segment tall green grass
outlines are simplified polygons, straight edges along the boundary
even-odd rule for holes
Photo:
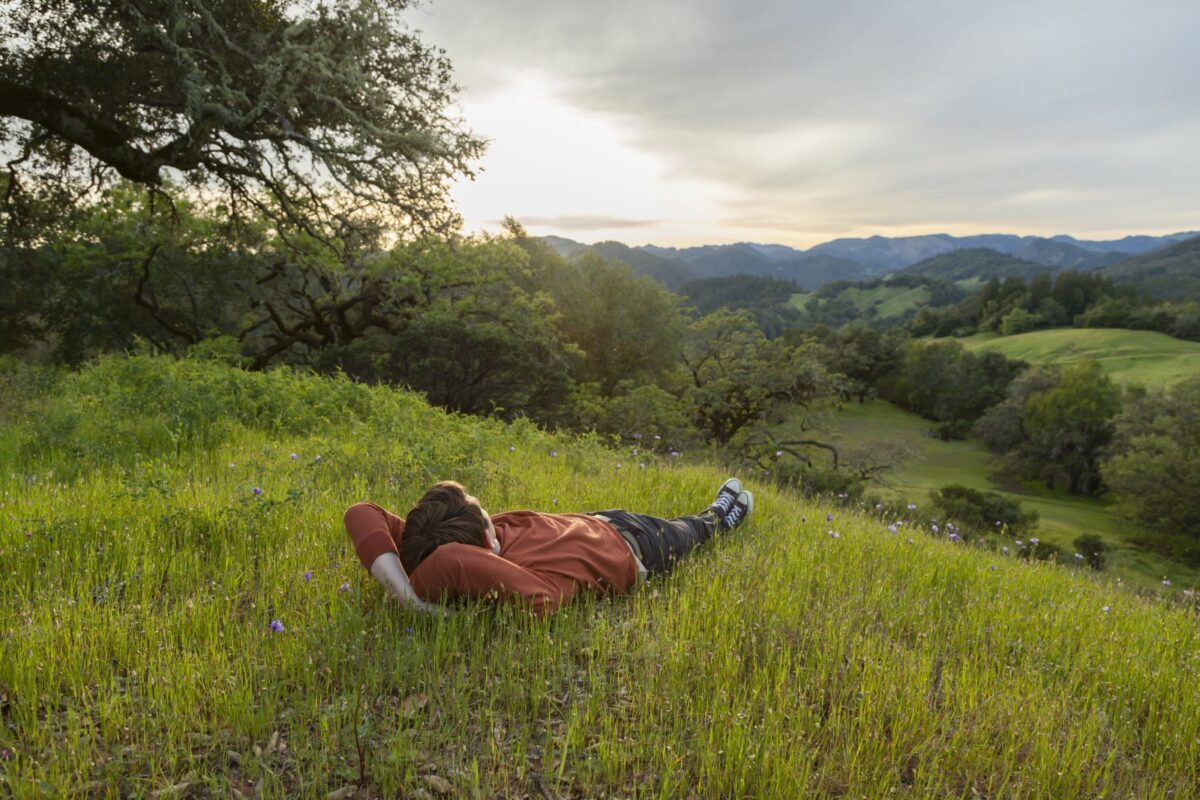
[[[260,376],[200,362],[112,358],[67,377],[0,428],[0,559],[0,765],[0,793],[13,796],[316,797],[362,782],[361,797],[440,793],[471,797],[1194,797],[1200,772],[1200,638],[1191,611],[1054,567],[1008,560],[914,532],[888,533],[886,519],[815,505],[757,484],[754,520],[662,580],[615,600],[580,602],[542,622],[509,610],[472,608],[444,620],[418,616],[390,604],[357,563],[341,529],[342,508],[365,497],[403,512],[435,477],[462,479],[494,510],[524,507],[564,511],[620,506],[670,515],[706,505],[724,473],[708,465],[603,448],[597,439],[554,437],[533,428],[441,414],[405,393],[283,371]]]

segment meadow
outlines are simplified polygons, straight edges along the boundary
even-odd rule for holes
[[[1121,329],[1091,329],[1065,328],[1036,331],[1004,337],[993,334],[978,334],[958,340],[971,351],[990,350],[1034,364],[1054,364],[1065,365],[1088,360],[1097,361],[1114,381],[1122,385],[1141,384],[1152,387],[1163,387],[1200,374],[1200,343],[1177,339],[1158,332]]]
[[[831,425],[840,445],[850,451],[882,441],[907,444],[913,456],[883,476],[884,485],[870,487],[867,491],[889,499],[927,500],[930,491],[952,483],[999,493],[1040,514],[1037,536],[1069,553],[1075,552],[1074,540],[1082,534],[1097,533],[1112,547],[1106,574],[1135,586],[1155,587],[1166,577],[1176,588],[1200,585],[1200,571],[1135,545],[1135,532],[1114,517],[1106,501],[1050,490],[1036,482],[1015,483],[997,476],[992,456],[977,438],[947,442],[928,435],[933,423],[879,398],[861,403],[844,403],[831,418]]]
[[[872,319],[887,319],[901,316],[907,312],[918,308],[929,301],[931,294],[927,287],[890,286],[885,284],[868,288],[853,286],[846,287],[837,294],[838,298],[849,300],[859,311],[864,312],[871,308],[875,309]],[[792,295],[789,301],[790,305],[800,310],[804,310],[806,303],[812,297],[811,293],[800,292]]]
[[[443,414],[409,393],[287,371],[249,373],[214,363],[139,356],[107,359],[52,380],[8,364],[0,380],[0,721],[0,793],[13,797],[805,797],[1185,798],[1197,796],[1200,762],[1200,636],[1194,610],[1164,592],[1136,593],[1083,571],[1021,561],[939,538],[905,523],[755,485],[756,514],[748,526],[630,596],[578,603],[543,621],[510,609],[467,606],[443,619],[396,608],[358,564],[341,529],[341,510],[362,498],[402,511],[437,477],[461,479],[491,508],[572,511],[618,506],[669,515],[705,506],[726,472],[691,453],[665,458],[596,438],[553,436],[534,426]]]

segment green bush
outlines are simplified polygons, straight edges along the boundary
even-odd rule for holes
[[[1106,564],[1107,554],[1110,549],[1109,545],[1097,534],[1083,534],[1075,539],[1073,544],[1077,552],[1083,556],[1084,562],[1091,568],[1098,571],[1103,570]]]
[[[1003,317],[1000,327],[1001,336],[1009,336],[1034,330],[1044,325],[1044,319],[1039,315],[1031,313],[1021,308],[1015,308]]]
[[[1038,513],[1031,511],[1022,511],[1020,504],[997,493],[981,491],[958,485],[948,485],[929,493],[933,504],[946,519],[956,521],[959,525],[977,532],[1002,530],[1013,535],[1020,535],[1031,530],[1037,525]]]

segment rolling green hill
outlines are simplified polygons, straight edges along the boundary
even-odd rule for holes
[[[1039,513],[1039,537],[1071,553],[1074,539],[1085,533],[1099,533],[1113,548],[1109,571],[1134,585],[1156,586],[1165,575],[1180,584],[1200,582],[1200,572],[1134,546],[1132,539],[1135,533],[1115,519],[1104,502],[1047,490],[1038,484],[1016,485],[994,479],[991,455],[978,440],[944,441],[929,436],[932,423],[881,399],[862,404],[847,403],[833,419],[840,446],[851,450],[882,441],[907,444],[916,455],[888,476],[888,486],[875,490],[887,497],[926,502],[930,491],[949,484],[959,484],[981,490],[996,491]]]
[[[755,484],[756,510],[748,525],[630,595],[578,603],[543,621],[513,610],[467,605],[448,617],[425,617],[393,605],[357,562],[341,528],[341,509],[364,498],[402,511],[437,477],[462,479],[490,508],[577,511],[614,507],[676,515],[702,509],[726,473],[687,453],[675,460],[607,448],[595,437],[555,436],[534,427],[441,413],[409,393],[279,369],[253,374],[204,361],[107,357],[39,392],[16,392],[36,383],[0,373],[8,407],[0,438],[0,793],[14,797],[495,797],[1187,797],[1200,776],[1200,628],[1163,587],[1144,595],[1083,570],[1023,562],[922,533],[890,534],[885,519]]]
[[[1028,261],[987,248],[972,248],[953,251],[928,258],[902,270],[900,274],[920,275],[974,285],[993,277],[999,278],[1016,277],[1029,278],[1039,273],[1055,271],[1056,267]]]
[[[1006,337],[991,334],[981,334],[957,340],[971,350],[988,349],[1035,364],[1067,364],[1085,360],[1097,360],[1115,381],[1123,384],[1140,383],[1151,386],[1164,386],[1200,374],[1200,343],[1181,340],[1156,332],[1119,329],[1083,329],[1070,328],[1037,331]]]
[[[1163,300],[1200,300],[1200,235],[1157,250],[1119,262],[1102,270],[1100,272],[1118,283],[1131,285],[1152,297]]]

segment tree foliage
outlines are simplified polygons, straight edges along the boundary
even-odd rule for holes
[[[1200,539],[1200,378],[1194,378],[1169,389],[1132,395],[1115,421],[1111,456],[1102,469],[1104,478],[1116,498],[1116,511],[1133,524],[1167,535]]]
[[[1043,480],[1049,488],[1059,488],[1075,494],[1098,494],[1103,486],[1100,465],[1104,449],[1112,439],[1114,418],[1120,408],[1120,391],[1097,362],[1084,361],[1061,370],[1050,368],[1035,369],[1015,381],[1007,399],[990,410],[978,423],[978,428],[986,444],[1004,457],[1006,468],[1019,478]]]
[[[794,346],[780,339],[768,341],[747,312],[721,309],[698,320],[691,326],[684,349],[683,362],[688,378],[687,395],[695,424],[707,441],[726,445],[741,431],[756,422],[769,420],[785,405],[808,405],[832,394],[835,386],[819,361],[813,345]]]
[[[252,207],[289,227],[329,238],[367,218],[384,218],[396,231],[446,231],[458,221],[444,200],[447,181],[470,172],[469,162],[481,153],[482,145],[449,112],[455,91],[447,58],[421,41],[400,18],[409,0],[346,0],[337,2],[265,0],[65,0],[8,2],[0,28],[6,44],[0,51],[0,141],[14,154],[2,192],[9,221],[28,219],[38,197],[69,205],[90,187],[108,184],[117,178],[152,187],[164,187],[172,174],[219,192],[234,211]]]

